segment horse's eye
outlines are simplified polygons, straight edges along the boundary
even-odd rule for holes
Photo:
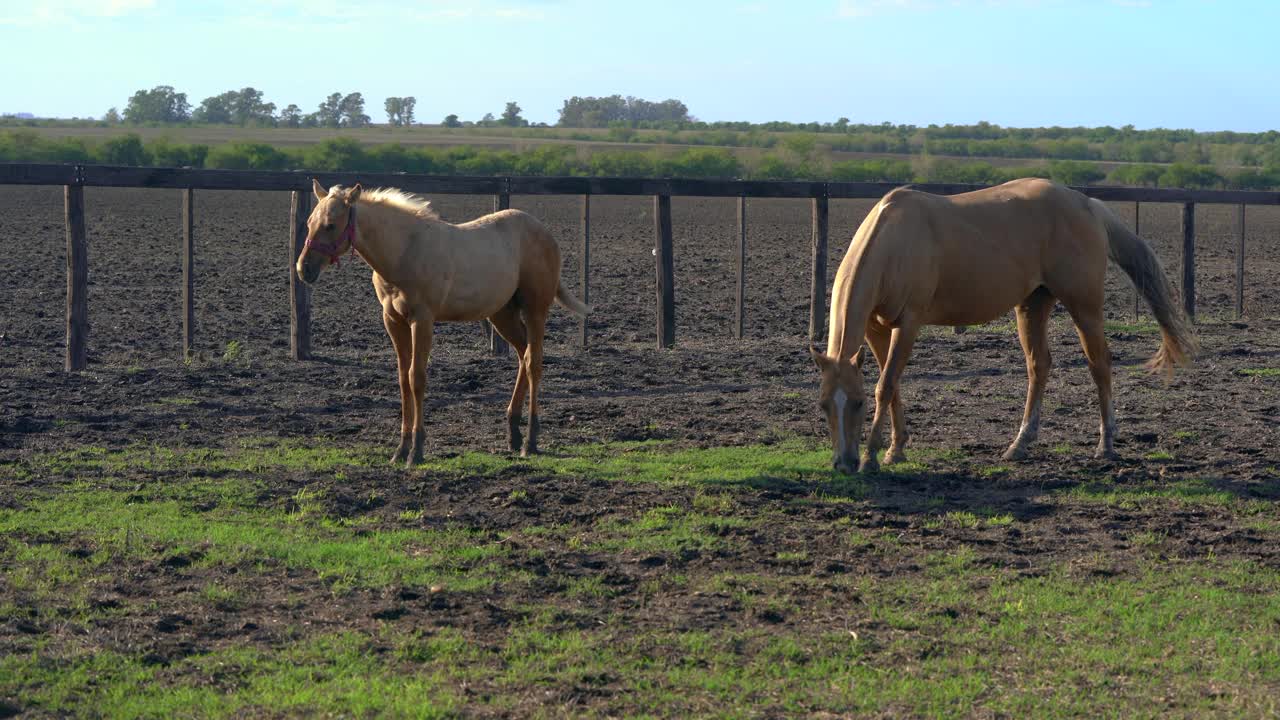
[[[325,225],[324,229],[328,231],[331,231],[335,229],[335,225],[333,223],[329,223]]]

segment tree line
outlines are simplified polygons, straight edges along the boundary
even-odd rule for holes
[[[350,137],[333,137],[312,145],[280,147],[260,142],[233,142],[217,145],[176,143],[166,139],[147,141],[132,133],[91,144],[80,138],[49,139],[29,129],[0,131],[0,162],[97,163],[119,165],[234,169],[340,171],[458,175],[505,175],[789,179],[844,181],[996,183],[1019,177],[1047,177],[1073,186],[1105,182],[1133,186],[1262,189],[1280,188],[1280,168],[1242,168],[1224,173],[1211,166],[1184,163],[1122,165],[1107,173],[1094,162],[1066,160],[1028,167],[998,167],[986,162],[934,157],[836,160],[814,154],[812,147],[799,143],[747,160],[724,148],[690,147],[675,153],[658,150],[606,149],[583,154],[574,145],[542,145],[517,152],[470,146],[407,146],[397,143],[365,145]]]
[[[790,123],[704,122],[693,117],[684,103],[674,98],[658,102],[617,94],[605,97],[572,97],[563,101],[555,127],[526,121],[517,102],[508,102],[499,117],[490,112],[477,121],[464,121],[456,114],[447,114],[440,124],[447,128],[482,127],[504,132],[525,132],[538,137],[635,143],[775,148],[803,135],[825,151],[981,158],[1014,158],[1168,164],[1234,166],[1268,169],[1280,168],[1280,132],[1244,133],[1164,129],[1140,130],[1127,126],[1008,128],[985,122],[968,125],[853,124],[846,116],[831,122]],[[114,108],[103,117],[107,123],[154,124],[228,124],[246,126],[356,128],[371,124],[362,93],[332,93],[309,114],[293,103],[280,110],[252,86],[209,97],[193,108],[186,95],[167,85],[134,92],[121,116]],[[386,97],[384,107],[388,126],[401,127],[416,125],[414,97]]]

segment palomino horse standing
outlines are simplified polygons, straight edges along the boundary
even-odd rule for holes
[[[874,207],[855,234],[834,282],[827,353],[810,348],[822,375],[819,403],[829,421],[836,469],[851,473],[862,431],[865,399],[861,365],[864,336],[880,367],[875,412],[861,464],[862,471],[876,471],[886,416],[892,415],[892,436],[886,462],[903,461],[907,436],[899,395],[899,380],[922,325],[967,325],[989,322],[1014,307],[1028,374],[1028,393],[1021,429],[1003,457],[1021,460],[1039,431],[1041,399],[1051,366],[1046,330],[1052,308],[1060,300],[1074,320],[1099,397],[1102,417],[1096,457],[1113,457],[1114,415],[1111,387],[1111,360],[1104,332],[1104,283],[1108,257],[1119,265],[1141,290],[1162,330],[1162,345],[1147,367],[1171,372],[1174,365],[1184,364],[1195,347],[1194,332],[1175,300],[1165,273],[1149,245],[1129,230],[1103,203],[1043,179],[1024,179],[947,198],[902,188],[890,192]]]
[[[324,188],[313,179],[313,189],[319,202],[309,217],[306,246],[297,261],[296,272],[305,283],[314,283],[322,270],[350,249],[361,256],[373,270],[372,281],[383,312],[384,323],[396,352],[402,408],[401,440],[391,460],[412,465],[423,460],[424,425],[423,406],[434,321],[489,321],[517,352],[519,369],[507,413],[510,450],[521,449],[520,406],[528,392],[530,419],[522,454],[536,453],[539,424],[538,392],[542,374],[543,337],[550,307],[555,300],[584,317],[590,310],[559,283],[561,260],[557,242],[537,219],[519,210],[504,210],[458,226],[442,221],[427,201],[395,189]]]

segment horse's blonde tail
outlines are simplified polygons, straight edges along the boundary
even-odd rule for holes
[[[1171,374],[1176,366],[1187,365],[1198,346],[1193,326],[1176,299],[1161,263],[1148,243],[1127,228],[1117,216],[1099,200],[1090,199],[1089,203],[1095,215],[1104,226],[1108,240],[1109,256],[1130,278],[1138,290],[1147,301],[1161,329],[1162,341],[1160,349],[1145,365],[1150,370]]]
[[[586,317],[591,313],[591,308],[571,294],[561,282],[558,287],[556,299],[559,303],[579,316]]]

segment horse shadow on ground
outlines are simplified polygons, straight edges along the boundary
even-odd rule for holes
[[[1165,501],[1233,505],[1240,500],[1280,504],[1280,476],[1267,467],[1231,473],[1198,473],[1186,466],[1153,463],[1138,457],[1107,461],[1087,459],[1065,469],[1048,457],[1029,460],[992,473],[991,466],[945,468],[884,469],[870,474],[845,475],[834,472],[815,480],[813,467],[785,468],[778,472],[734,480],[710,481],[706,486],[726,488],[767,502],[786,503],[808,502],[846,508],[852,513],[873,509],[893,516],[924,518],[965,511],[981,518],[1005,514],[1022,523],[1056,514],[1073,498],[1104,505]]]

